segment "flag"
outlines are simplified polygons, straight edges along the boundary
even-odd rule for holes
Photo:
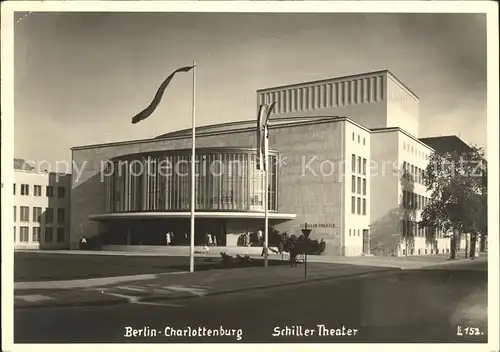
[[[265,117],[264,115],[266,111],[266,104],[261,104],[259,110],[258,114],[257,127],[257,169],[259,170],[263,170],[263,164],[262,164],[264,149],[263,141],[264,135],[263,122]]]
[[[267,170],[268,154],[268,124],[269,118],[274,109],[276,102],[273,102],[271,105],[262,104],[259,109],[258,119],[257,134],[257,162],[258,160],[257,168],[263,171]]]
[[[158,89],[154,98],[150,105],[136,115],[132,119],[132,123],[135,124],[145,119],[151,115],[155,110],[159,104],[162,98],[165,91],[176,73],[183,72],[188,72],[195,66],[186,66],[176,70],[169,76],[165,79]]]

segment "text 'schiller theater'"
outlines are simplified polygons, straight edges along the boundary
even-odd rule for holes
[[[312,225],[311,237],[326,242],[326,255],[356,256],[370,253],[415,254],[447,253],[449,241],[440,234],[430,242],[427,230],[418,228],[417,222],[429,196],[423,182],[422,175],[431,152],[432,137],[426,144],[418,138],[419,116],[419,98],[388,70],[370,73],[257,90],[257,105],[277,101],[275,112],[270,121],[269,187],[266,193],[263,187],[263,172],[256,168],[256,119],[200,127],[196,128],[196,244],[202,244],[207,231],[215,236],[219,245],[237,247],[240,234],[262,230],[264,226],[264,197],[268,196],[269,224],[278,231],[299,235],[304,222]],[[75,249],[81,236],[102,235],[108,245],[163,245],[166,231],[174,232],[174,244],[180,244],[189,233],[191,133],[189,129],[165,134],[151,139],[75,147],[71,150],[74,166],[71,202],[71,247]],[[410,248],[402,239],[408,231],[416,232]],[[411,185],[400,180],[404,169],[411,175]]]

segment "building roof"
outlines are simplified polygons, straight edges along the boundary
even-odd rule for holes
[[[299,86],[316,84],[325,83],[333,81],[342,81],[348,79],[361,78],[361,77],[377,75],[378,74],[386,74],[389,76],[402,86],[412,95],[418,100],[419,98],[416,94],[395,75],[389,70],[385,69],[386,70],[372,71],[373,72],[360,73],[344,76],[334,77],[326,79],[316,80],[277,86],[259,89],[258,88],[257,93],[262,93],[275,90],[280,89],[290,88]]]
[[[269,120],[270,129],[283,127],[287,127],[337,122],[346,121],[363,129],[370,133],[370,130],[346,117],[332,116],[312,116],[300,117],[274,117]],[[230,134],[242,132],[256,131],[257,120],[251,120],[239,121],[201,126],[196,127],[196,135],[200,136]],[[160,135],[154,138],[126,141],[72,147],[71,150],[80,150],[100,147],[126,145],[157,141],[167,139],[179,139],[191,137],[192,129],[188,128]]]
[[[451,152],[456,152],[460,154],[463,153],[472,151],[471,147],[457,136],[455,135],[450,135],[448,136],[438,136],[432,137],[420,138],[420,141],[428,145],[438,152],[440,153]]]
[[[25,159],[18,158],[14,158],[13,164],[14,166],[14,170],[18,170],[31,171],[35,170],[35,167],[26,162]]]

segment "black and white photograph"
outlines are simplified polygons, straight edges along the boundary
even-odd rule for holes
[[[168,349],[187,344],[223,344],[277,344],[277,350],[351,345],[390,344],[468,344],[477,351],[498,351],[498,30],[497,5],[487,2],[402,2],[338,2],[339,6],[325,2],[158,2],[31,2],[8,2],[2,6],[2,309],[3,351],[18,351],[25,345],[85,344],[135,344],[133,350],[158,344]]]

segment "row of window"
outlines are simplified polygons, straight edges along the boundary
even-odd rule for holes
[[[367,173],[367,159],[361,157],[354,154],[352,154],[351,160],[351,164],[352,172],[364,175],[368,174]]]
[[[355,134],[353,131],[352,136],[352,140],[355,141],[356,141],[356,138],[358,143],[361,143],[361,136],[359,134]],[[366,141],[364,136],[362,139],[362,144],[365,145],[366,145]]]
[[[412,154],[419,157],[423,160],[428,160],[429,158],[429,154],[421,150],[409,143],[403,142],[403,150],[406,151],[407,151]]]
[[[438,248],[434,249],[432,249],[430,250],[431,254],[440,254],[440,252]],[[449,252],[449,248],[442,248],[441,251],[442,254],[448,254]],[[413,255],[415,254],[415,250],[413,249],[412,249],[408,251],[409,255]],[[422,250],[418,248],[417,252],[418,256],[422,254]],[[424,254],[429,254],[428,249],[424,249]],[[404,248],[402,251],[403,256],[404,255],[406,255],[406,251]]]
[[[424,208],[430,204],[430,198],[408,191],[403,191],[403,203],[402,201],[403,208],[408,209],[412,209],[423,210]]]
[[[362,232],[360,229],[353,229],[349,229],[349,236],[356,236],[360,237]]]
[[[277,102],[276,108],[276,112],[281,113],[285,113],[350,105],[356,104],[376,102],[384,99],[384,78],[381,76],[375,77],[358,78],[349,81],[335,82],[327,83],[315,86],[290,88],[281,91],[262,93],[260,96],[260,103],[269,103],[273,101]]]
[[[21,184],[20,190],[20,194],[23,195],[29,196],[30,192],[30,185],[26,184]],[[41,197],[42,195],[42,186],[40,185],[33,185],[33,195]],[[54,197],[54,187],[52,186],[46,186],[45,195],[50,198]],[[58,189],[58,198],[65,198],[66,196],[66,188],[63,186],[59,186]],[[13,187],[13,194],[16,195],[16,184],[14,184]]]
[[[414,182],[418,184],[424,185],[424,180],[425,170],[406,162],[403,162],[403,172],[404,170],[406,176],[410,179],[411,182]]]
[[[418,224],[418,222],[404,219],[401,222],[401,232],[403,236],[413,237],[430,238],[443,238],[444,235],[442,231],[428,227],[421,228]]]
[[[351,213],[353,214],[362,215],[366,215],[367,211],[367,202],[366,198],[362,198],[353,196],[351,198]]]
[[[117,161],[107,169],[108,173],[104,180],[107,212],[137,211],[182,210],[190,208],[191,186],[189,156],[185,155],[171,155],[167,154],[129,161],[123,160]],[[257,155],[247,152],[233,153],[220,153],[210,152],[206,154],[196,154],[197,162],[195,166],[196,209],[253,211],[263,210],[265,193],[263,186],[264,173],[256,169]],[[270,156],[268,195],[268,209],[277,210],[278,163],[275,156]],[[172,165],[173,172],[163,169],[161,165]]]
[[[29,222],[29,215],[30,211],[29,210],[30,206],[21,206],[19,210],[20,222]],[[42,222],[42,207],[32,207],[32,221],[40,223]],[[50,224],[54,223],[54,208],[45,208],[44,219],[46,224]],[[65,214],[66,216],[65,208],[57,208],[57,224],[65,224]],[[14,222],[18,221],[17,220],[17,208],[18,207],[14,206]]]
[[[355,193],[365,195],[367,194],[367,178],[357,177],[353,175],[352,178],[351,183],[352,193]]]
[[[19,226],[19,242],[27,243],[30,242],[29,235],[30,231],[28,226]],[[45,227],[44,232],[43,243],[54,243],[54,227]],[[41,227],[32,227],[31,236],[31,242],[40,242],[41,236]],[[65,242],[65,228],[61,227],[57,227],[56,232],[56,241],[59,243]],[[18,227],[14,226],[14,243],[17,239],[16,232]]]

